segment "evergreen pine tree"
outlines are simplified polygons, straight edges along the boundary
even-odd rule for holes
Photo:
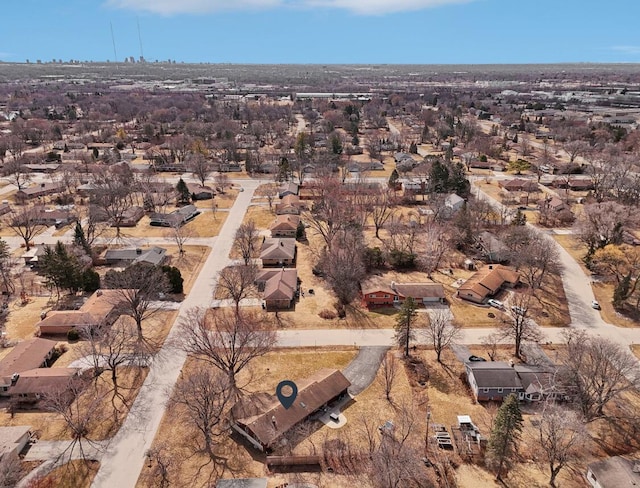
[[[488,461],[496,470],[496,479],[500,480],[504,469],[515,454],[517,445],[523,428],[523,421],[518,398],[515,394],[510,394],[504,401],[498,410],[493,425],[491,435],[488,445]]]
[[[179,204],[189,204],[191,201],[191,193],[189,190],[187,185],[181,177],[176,185],[177,200]]]
[[[615,309],[621,309],[629,294],[630,287],[631,281],[631,275],[627,273],[622,279],[616,286],[614,290],[612,303]]]
[[[413,329],[414,325],[414,321],[417,315],[417,306],[415,301],[412,297],[408,297],[402,305],[396,320],[396,340],[399,346],[404,348],[404,354],[407,358],[409,355],[409,349],[410,341],[414,338],[415,334]]]
[[[388,183],[388,185],[390,188],[395,190],[397,188],[397,184],[399,179],[399,174],[397,170],[398,169],[394,169],[390,175]]]

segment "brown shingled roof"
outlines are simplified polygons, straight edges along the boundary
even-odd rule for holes
[[[19,373],[33,369],[38,368],[42,365],[56,345],[55,341],[39,338],[33,338],[18,343],[0,362],[0,377],[11,377],[13,373]]]
[[[237,423],[247,428],[261,444],[267,447],[293,427],[325,404],[344,392],[351,384],[340,371],[331,369],[321,369],[312,376],[304,380],[297,382],[298,394],[294,403],[289,409],[285,409],[276,396],[262,394],[254,398],[246,397],[239,401],[232,409],[232,414]]]

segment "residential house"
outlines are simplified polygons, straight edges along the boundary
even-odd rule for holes
[[[300,198],[296,195],[287,195],[282,198],[280,202],[275,205],[275,211],[277,215],[299,215],[301,212],[302,206],[300,202]]]
[[[541,210],[547,209],[553,212],[560,212],[566,210],[570,210],[569,206],[559,198],[554,196],[549,199],[547,199],[541,202],[540,205]]]
[[[467,379],[476,401],[501,401],[512,393],[517,395],[519,400],[531,402],[547,399],[567,399],[567,388],[555,380],[557,372],[557,367],[548,365],[543,366],[523,364],[513,364],[497,361],[488,362],[469,362],[465,363]]]
[[[568,181],[568,188],[573,191],[588,191],[594,189],[594,184],[591,178],[570,178]]]
[[[452,194],[447,195],[444,202],[445,210],[445,217],[451,217],[456,214],[464,207],[465,203],[465,199],[461,197],[455,193],[450,193]]]
[[[22,202],[36,198],[38,198],[49,195],[57,194],[63,192],[63,186],[59,183],[41,183],[40,185],[32,187],[22,189],[17,191],[15,197],[17,201]]]
[[[22,373],[29,370],[49,366],[49,362],[53,356],[55,350],[56,342],[55,341],[39,338],[32,338],[18,343],[0,362],[0,396],[8,396],[8,391],[12,384],[12,377],[16,374]]]
[[[250,442],[253,446],[262,451],[270,451],[277,446],[279,440],[297,425],[328,405],[343,398],[348,394],[347,390],[351,384],[340,371],[332,369],[321,369],[309,378],[296,381],[298,391],[295,401],[287,410],[274,394],[266,393],[260,393],[243,397],[231,410],[232,428]]]
[[[456,295],[460,298],[479,304],[484,303],[485,300],[495,295],[505,287],[515,287],[519,281],[519,275],[513,268],[501,265],[488,265],[478,271],[459,287]]]
[[[270,226],[271,238],[295,238],[297,235],[297,231],[300,221],[300,217],[296,215],[291,215],[286,214],[282,215],[277,215],[275,220]]]
[[[104,252],[102,258],[107,265],[115,265],[123,267],[138,263],[144,263],[159,266],[167,260],[166,249],[160,247],[154,246],[147,249],[135,248],[113,249],[109,249]]]
[[[49,226],[53,225],[57,228],[60,228],[77,220],[77,216],[69,210],[65,209],[49,209],[42,206],[32,208],[31,221],[36,224]]]
[[[46,173],[54,173],[59,169],[60,165],[59,163],[42,163],[40,164],[25,164],[24,167],[31,172]]]
[[[31,266],[31,267],[35,268],[39,267],[39,260],[45,253],[45,245],[35,245],[37,246],[32,246],[29,250],[22,254],[21,258],[24,260],[25,265]]]
[[[36,324],[41,335],[48,335],[65,334],[72,329],[94,328],[95,327],[110,326],[120,315],[119,305],[123,301],[122,296],[122,290],[110,289],[98,290],[92,295],[86,301],[78,310],[56,311],[49,312],[41,321]]]
[[[517,191],[534,192],[538,191],[538,185],[536,181],[519,178],[508,180],[503,180],[499,181],[499,186],[504,189],[511,192]]]
[[[37,368],[20,373],[17,377],[15,381],[9,389],[9,397],[13,400],[17,402],[19,406],[31,406],[36,404],[48,393],[68,390],[69,385],[73,378],[79,376],[79,369],[75,368]]]
[[[274,266],[286,267],[295,266],[295,262],[297,249],[296,244],[296,240],[292,238],[265,238],[262,245],[260,256],[263,267]]]
[[[19,425],[17,426],[12,426],[0,427],[0,461],[11,458],[15,459],[19,459],[19,455],[30,441],[32,437],[32,426]]]
[[[280,199],[284,198],[284,197],[289,195],[293,195],[297,196],[299,192],[299,186],[297,183],[291,182],[286,182],[280,189],[278,195]]]
[[[510,258],[510,249],[494,234],[487,231],[482,231],[476,238],[476,243],[482,255],[483,259],[490,263],[500,263],[507,262]]]
[[[193,205],[187,205],[169,213],[152,213],[150,216],[150,226],[159,226],[168,227],[181,226],[195,218],[201,212]]]
[[[616,456],[589,464],[587,468],[586,478],[591,487],[596,488],[612,488],[633,487],[640,486],[640,458],[628,456]]]
[[[298,294],[298,286],[299,288],[297,273],[296,269],[266,269],[258,273],[255,283],[262,294],[265,307],[270,310],[275,309],[289,309],[293,307]]]
[[[215,191],[211,187],[198,184],[194,183],[187,183],[187,187],[191,194],[192,200],[206,200],[211,199],[215,196]]]
[[[120,227],[135,227],[140,220],[145,214],[144,208],[137,206],[131,206],[126,209],[123,213],[120,219],[119,224]],[[111,227],[115,227],[115,222],[111,222]]]
[[[372,278],[360,284],[362,302],[366,307],[371,308],[386,306],[399,305],[404,302],[407,298],[411,297],[419,304],[426,305],[430,303],[443,303],[445,299],[444,289],[441,284],[431,282],[417,283],[396,283],[394,280],[387,284],[376,278]]]

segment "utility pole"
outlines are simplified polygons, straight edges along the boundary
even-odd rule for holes
[[[426,423],[425,444],[425,449],[427,457],[428,457],[429,451],[429,428],[430,424],[431,412],[430,408],[427,409],[426,418]]]

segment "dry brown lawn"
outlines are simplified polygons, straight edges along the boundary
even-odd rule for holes
[[[180,271],[184,281],[183,285],[185,296],[189,293],[199,273],[211,250],[208,246],[195,246],[186,245],[184,248],[184,254],[180,255],[177,246],[165,246],[167,253],[170,257],[168,264],[177,267]]]
[[[131,405],[135,398],[147,374],[147,370],[143,368],[120,367],[118,371],[118,386],[123,398],[115,398],[112,404],[112,385],[110,372],[103,372],[94,385],[90,384],[74,401],[76,405],[72,405],[71,409],[91,407],[92,417],[88,427],[89,433],[88,437],[95,440],[107,439],[115,434],[126,417],[127,411],[126,405]],[[13,417],[7,412],[0,412],[0,426],[31,425],[40,440],[72,440],[72,433],[67,430],[64,420],[56,413],[38,410],[16,411]],[[100,402],[96,403],[95,398],[101,398]]]
[[[639,359],[640,359],[640,345],[631,345],[630,348],[633,354]]]
[[[218,235],[219,231],[227,216],[227,212],[218,212],[204,211],[182,227],[183,235],[193,237],[213,237]],[[149,225],[150,220],[148,216],[143,216],[135,227],[124,227],[120,229],[121,238],[160,237],[166,237],[170,238],[174,235],[172,230],[165,227],[153,226]],[[101,236],[105,238],[115,238],[117,233],[115,228],[109,227],[104,230]]]
[[[29,297],[29,304],[23,305],[19,296],[10,302],[9,307],[9,314],[7,318],[6,327],[7,337],[11,340],[21,340],[33,337],[36,331],[35,324],[40,321],[40,316],[43,311],[49,311],[55,302],[55,299],[51,300],[50,297]]]
[[[96,461],[91,461],[73,460],[68,463],[55,469],[40,479],[37,486],[48,487],[50,486],[58,488],[89,488],[99,468],[100,463]]]
[[[267,205],[254,205],[252,204],[247,211],[244,218],[243,223],[247,223],[250,221],[254,222],[258,230],[268,230],[270,226],[276,218],[275,209],[275,203],[274,206],[274,211],[271,211]]]
[[[612,283],[597,282],[593,282],[592,287],[595,298],[601,306],[600,313],[604,321],[619,327],[637,327],[638,323],[630,318],[626,317],[615,310],[612,303],[613,295],[615,287]]]

